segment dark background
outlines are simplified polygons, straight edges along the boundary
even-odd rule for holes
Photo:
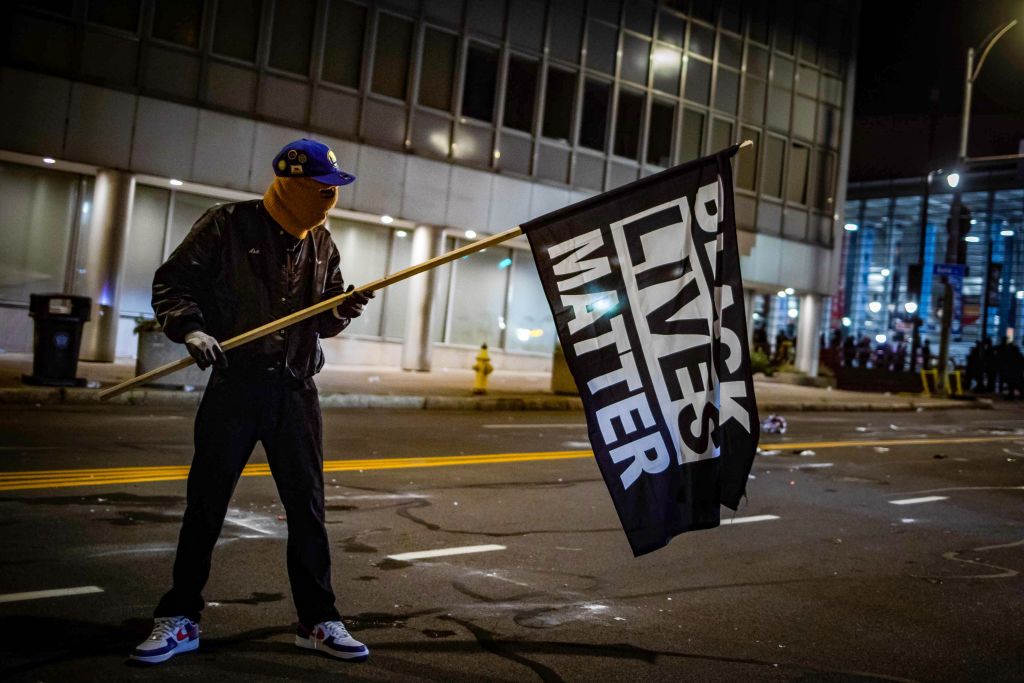
[[[957,154],[967,48],[979,45],[994,28],[1015,18],[1021,21],[994,46],[975,85],[968,150],[968,156],[1018,153],[1018,143],[1024,136],[1024,0],[863,0],[860,20],[855,108],[850,175],[852,181],[915,176],[950,164]]]

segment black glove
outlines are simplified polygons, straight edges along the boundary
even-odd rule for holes
[[[373,291],[360,291],[354,292],[354,285],[351,285],[344,291],[353,293],[340,303],[334,310],[336,317],[353,319],[358,317],[362,314],[364,307],[375,295]]]
[[[204,369],[211,365],[224,370],[228,365],[227,357],[215,338],[201,331],[197,330],[186,335],[185,340],[186,348],[200,369]]]

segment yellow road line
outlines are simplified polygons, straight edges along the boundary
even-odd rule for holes
[[[187,479],[189,465],[175,465],[52,470],[0,472],[0,491],[6,491],[174,481]],[[533,462],[592,458],[592,451],[578,451],[534,452],[451,456],[330,460],[324,461],[324,472],[363,471],[524,462]],[[891,446],[940,445],[1024,441],[1024,435],[993,435],[980,437],[931,438],[774,443],[761,445],[765,450],[778,449],[794,450]],[[268,463],[256,463],[245,466],[242,476],[269,476],[271,472]]]

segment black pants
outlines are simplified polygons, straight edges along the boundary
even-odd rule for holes
[[[201,401],[195,423],[195,452],[187,483],[187,505],[179,537],[171,590],[163,596],[155,611],[155,617],[184,615],[197,622],[205,603],[201,594],[210,573],[212,555],[236,484],[257,441],[262,441],[287,519],[287,568],[299,621],[307,625],[340,618],[331,584],[330,550],[324,522],[322,424],[317,390],[312,379],[297,381],[275,377],[237,378],[214,373]]]

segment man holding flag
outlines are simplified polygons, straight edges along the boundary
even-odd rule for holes
[[[274,160],[275,178],[262,199],[221,205],[208,210],[154,276],[152,308],[169,339],[185,345],[199,367],[215,366],[198,410],[195,425],[195,452],[187,482],[187,502],[173,570],[173,584],[155,609],[153,633],[130,654],[135,662],[158,663],[198,647],[202,592],[210,572],[212,554],[236,483],[257,441],[262,442],[288,521],[287,568],[299,621],[295,644],[353,662],[367,659],[368,649],[349,635],[335,606],[328,539],[324,523],[322,421],[317,390],[312,378],[325,363],[318,339],[337,335],[357,316],[374,293],[354,292],[333,309],[225,353],[218,342],[345,292],[340,266],[340,256],[324,224],[338,197],[338,187],[354,182],[355,177],[339,169],[334,153],[321,143],[303,138],[286,145]]]

